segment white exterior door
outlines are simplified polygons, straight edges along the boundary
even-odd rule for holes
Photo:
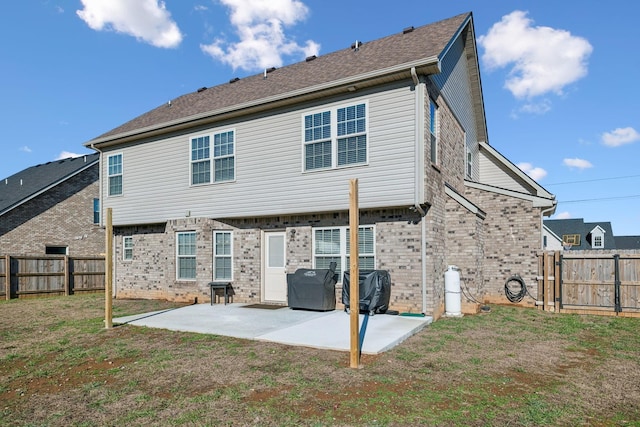
[[[286,265],[286,243],[285,232],[264,232],[264,239],[263,262],[264,269],[263,300],[270,302],[287,302],[287,291],[285,267]]]

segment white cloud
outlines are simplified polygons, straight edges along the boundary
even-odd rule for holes
[[[541,115],[546,113],[551,110],[551,101],[548,99],[544,99],[539,102],[531,102],[527,103],[520,108],[521,113],[522,112]]]
[[[562,161],[564,165],[572,168],[585,169],[593,167],[593,165],[588,161],[583,159],[575,158],[566,158]]]
[[[498,68],[511,67],[505,86],[516,98],[529,98],[551,92],[561,95],[564,87],[587,75],[587,60],[593,49],[589,42],[581,37],[573,36],[569,31],[540,26],[533,26],[533,21],[527,17],[527,12],[517,10],[502,17],[501,21],[493,25],[486,35],[478,37],[478,44],[485,49],[481,59],[489,70]]]
[[[534,167],[531,163],[523,162],[515,165],[524,172],[530,177],[536,181],[543,179],[547,175],[547,171],[539,167]]]
[[[79,154],[71,152],[66,151],[62,151],[54,160],[60,160],[70,158],[74,158],[83,156],[85,154]]]
[[[210,44],[201,44],[201,49],[215,59],[232,66],[234,70],[240,68],[246,70],[258,70],[274,66],[279,68],[283,63],[282,56],[299,54],[303,57],[318,54],[320,45],[309,39],[304,45],[300,45],[285,35],[284,27],[295,25],[306,18],[308,14],[308,7],[298,0],[220,0],[222,4],[231,9],[231,22],[234,27],[239,38],[239,42],[229,43],[219,37]]]
[[[618,128],[610,132],[605,132],[602,136],[602,140],[604,144],[611,147],[615,147],[635,142],[640,140],[640,134],[634,128],[630,127],[624,128]]]
[[[98,31],[103,30],[111,30],[133,36],[138,39],[157,47],[168,48],[176,47],[181,43],[182,35],[176,23],[171,19],[171,15],[166,9],[164,1],[152,0],[138,0],[134,1],[128,0],[80,0],[85,8],[75,12],[91,28]]]
[[[27,146],[23,146],[19,148],[19,150],[27,153],[31,153],[32,151],[33,150],[29,147]]]
[[[565,211],[566,212],[559,213],[556,215],[555,215],[553,219],[568,219],[572,218],[572,216],[569,212]]]

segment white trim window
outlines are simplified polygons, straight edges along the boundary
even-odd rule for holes
[[[223,182],[235,180],[235,129],[208,135],[202,135],[190,138],[190,159],[191,167],[190,174],[191,185],[208,184],[214,182]],[[211,140],[213,140],[213,147],[211,147]]]
[[[466,150],[466,177],[470,179],[473,177],[473,155],[471,150],[467,145]]]
[[[438,124],[439,126],[438,108],[437,104],[431,98],[429,101],[430,106],[429,110],[430,122],[429,126],[430,148],[430,159],[432,163],[437,165],[439,163],[438,148]]]
[[[124,236],[123,239],[123,260],[128,261],[132,260],[133,258],[133,237],[131,236]]]
[[[177,280],[189,280],[191,281],[196,279],[196,232],[178,232],[176,235],[176,276]]]
[[[304,161],[303,170],[308,171],[366,164],[368,160],[367,122],[368,108],[367,103],[359,103],[352,105],[339,107],[304,115],[303,120],[303,157]]]
[[[336,272],[341,282],[342,280],[342,273],[349,269],[350,247],[350,242],[349,227],[334,227],[332,228],[313,228],[313,250],[314,268],[323,269],[328,269],[331,262],[337,262]],[[375,227],[371,225],[359,227],[358,241],[359,253],[359,268],[362,270],[374,270],[376,265],[375,252]]]
[[[108,196],[118,196],[123,194],[123,155],[121,153],[108,156]]]
[[[214,245],[213,255],[214,259],[214,280],[227,280],[231,281],[233,278],[233,236],[231,231],[214,231],[213,241]]]

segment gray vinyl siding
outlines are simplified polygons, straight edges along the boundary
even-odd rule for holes
[[[463,37],[458,37],[448,51],[441,61],[442,69],[441,73],[432,76],[432,79],[441,92],[455,116],[465,131],[466,139],[466,144],[471,150],[474,159],[473,170],[473,179],[477,179],[479,171],[478,158],[477,132],[473,106],[471,103],[472,96],[469,78],[467,61],[464,49],[464,42]]]
[[[411,83],[407,82],[387,87],[385,91],[367,93],[322,105],[312,105],[234,123],[225,123],[215,127],[117,149],[123,156],[123,195],[116,197],[107,197],[103,190],[103,206],[112,208],[115,225],[153,223],[184,217],[234,218],[336,211],[349,209],[349,180],[359,178],[359,206],[363,208],[410,206],[414,204],[415,162],[415,92],[410,90]],[[368,105],[368,129],[367,138],[368,164],[330,170],[303,172],[302,115],[332,107],[351,105],[362,102]],[[235,130],[235,181],[194,186],[190,186],[190,137],[231,129]],[[103,163],[103,189],[107,180],[106,167]],[[105,158],[111,153],[105,150]]]
[[[479,181],[485,184],[500,188],[526,193],[532,192],[531,188],[523,184],[521,179],[519,178],[501,162],[494,161],[492,157],[486,155],[482,152],[480,153],[479,164],[480,170]]]

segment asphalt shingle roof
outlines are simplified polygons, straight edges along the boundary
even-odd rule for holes
[[[556,235],[562,239],[563,235],[576,234],[580,234],[580,246],[573,245],[571,250],[578,250],[593,249],[587,239],[588,234],[598,225],[605,231],[604,240],[604,245],[605,249],[612,249],[616,248],[617,238],[614,238],[612,227],[610,222],[595,222],[585,223],[581,217],[577,219],[567,219],[543,220],[544,225],[553,231]]]
[[[45,190],[63,181],[95,163],[99,162],[99,153],[84,156],[59,160],[33,166],[4,179],[0,183],[0,215]]]
[[[463,13],[454,17],[416,28],[409,32],[400,31],[396,34],[373,41],[365,42],[356,50],[348,48],[270,71],[265,79],[262,73],[227,83],[186,94],[156,108],[92,140],[100,142],[116,138],[120,135],[134,133],[142,129],[156,127],[208,113],[269,99],[276,96],[295,93],[333,82],[429,58],[439,58],[449,43],[471,16],[471,13]],[[90,146],[90,141],[85,145]]]

